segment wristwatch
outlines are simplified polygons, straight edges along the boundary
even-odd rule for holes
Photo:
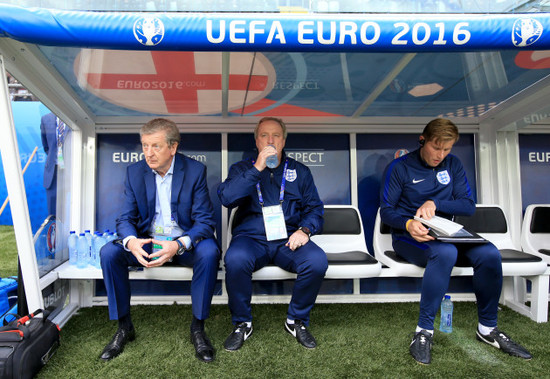
[[[299,227],[299,231],[300,230],[305,233],[308,237],[309,239],[311,236],[311,232],[309,228],[305,227]]]
[[[179,247],[176,254],[178,255],[182,255],[186,250],[186,249],[184,245],[179,239],[175,239]]]

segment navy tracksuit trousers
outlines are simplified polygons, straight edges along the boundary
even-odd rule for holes
[[[325,252],[312,241],[292,252],[285,244],[287,240],[270,241],[260,240],[247,236],[234,236],[225,256],[226,284],[233,324],[252,321],[251,307],[252,285],[252,273],[268,264],[273,263],[287,271],[297,273],[287,315],[288,319],[301,320],[308,326],[310,313],[320,289],[328,264]]]
[[[433,241],[422,243],[415,240],[407,234],[393,233],[393,246],[396,253],[409,262],[425,268],[422,285],[418,326],[424,329],[433,330],[435,317],[439,309],[442,299],[447,291],[453,266],[458,262],[462,265],[473,266],[473,289],[477,299],[478,315],[478,322],[485,326],[492,327],[497,326],[497,310],[502,287],[502,272],[501,255],[498,249],[491,243],[476,244],[468,243],[459,243],[455,244]]]

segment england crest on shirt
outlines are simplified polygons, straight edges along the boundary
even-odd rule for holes
[[[296,169],[287,169],[286,172],[286,180],[290,182],[296,181],[297,177]]]
[[[450,177],[447,170],[445,170],[437,173],[437,179],[441,184],[446,185],[450,183]]]

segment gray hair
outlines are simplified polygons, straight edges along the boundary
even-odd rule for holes
[[[254,138],[256,139],[257,137],[259,128],[262,123],[268,121],[272,121],[276,122],[281,126],[283,133],[283,137],[286,141],[287,135],[287,131],[286,126],[282,119],[274,117],[267,116],[259,120],[255,128],[254,133]]]
[[[179,144],[181,140],[180,133],[175,122],[164,118],[157,118],[151,120],[142,126],[140,130],[140,138],[144,135],[148,135],[156,133],[160,131],[165,131],[167,145],[171,146],[175,143]]]

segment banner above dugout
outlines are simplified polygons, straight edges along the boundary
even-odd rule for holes
[[[127,123],[127,117],[176,116],[213,116],[225,119],[252,116],[308,117],[314,126],[337,118],[340,125],[369,117],[401,117],[397,124],[414,122],[410,118],[447,117],[468,118],[470,123],[499,106],[509,112],[502,125],[524,118],[506,103],[522,93],[521,105],[525,112],[534,112],[548,105],[536,103],[546,98],[546,81],[550,81],[550,13],[467,14],[463,13],[400,14],[289,13],[131,12],[60,10],[22,7],[0,3],[0,51],[6,58],[6,69],[50,108],[80,122],[100,118],[103,123]],[[534,93],[525,95],[528,88]]]
[[[541,50],[550,49],[550,13],[502,14],[294,14],[272,13],[215,13],[107,12],[66,11],[38,8],[29,8],[0,4],[0,35],[23,42],[54,46],[135,50],[206,51],[250,51],[381,52],[478,51],[520,49]]]

